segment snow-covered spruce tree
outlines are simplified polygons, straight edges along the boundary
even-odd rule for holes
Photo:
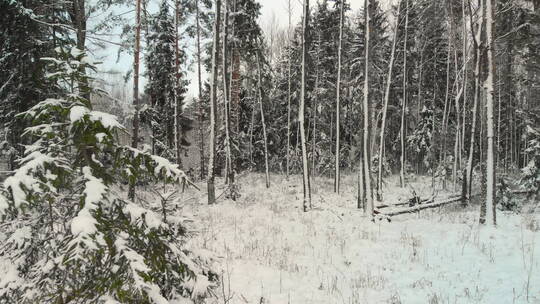
[[[415,163],[419,164],[423,163],[426,168],[432,169],[434,163],[433,154],[431,150],[432,145],[434,116],[433,115],[433,111],[425,105],[420,112],[420,118],[412,134],[407,136],[407,144],[412,153],[411,154],[417,157]]]
[[[0,303],[168,303],[172,300],[204,297],[210,292],[216,277],[209,267],[209,262],[186,249],[187,230],[180,219],[168,215],[167,221],[144,205],[126,200],[124,180],[137,180],[143,176],[166,182],[189,182],[182,171],[165,159],[146,152],[120,145],[115,140],[115,133],[124,130],[113,115],[92,110],[89,100],[81,96],[98,93],[89,87],[79,86],[90,82],[80,70],[91,69],[91,61],[75,47],[70,52],[59,48],[57,58],[46,58],[49,67],[48,80],[65,93],[38,103],[21,115],[33,123],[24,133],[34,142],[27,146],[18,170],[5,181],[0,193],[1,230],[5,235],[0,244],[0,270],[5,274],[0,280]]]
[[[527,138],[529,139],[528,146],[525,152],[529,157],[529,162],[522,170],[521,178],[520,182],[521,186],[527,190],[531,191],[531,195],[536,196],[540,196],[540,130],[539,126],[540,118],[540,111],[530,111],[534,114],[529,114],[529,119],[527,119]]]
[[[233,0],[227,4],[228,13],[227,31],[224,22],[222,32],[224,41],[226,40],[227,65],[225,78],[228,84],[228,111],[230,147],[230,153],[232,157],[232,169],[236,172],[255,166],[259,169],[264,170],[264,145],[253,144],[253,141],[258,140],[263,137],[262,128],[257,117],[259,109],[258,101],[257,66],[256,56],[261,48],[260,42],[263,38],[263,33],[257,20],[261,14],[261,4],[254,0]],[[225,132],[219,132],[217,140],[219,147],[225,147]],[[217,164],[225,163],[225,153],[218,153],[219,158]],[[263,72],[263,81],[265,78],[265,57],[261,57]],[[225,122],[225,115],[221,121]],[[222,17],[226,17],[224,12]]]
[[[26,121],[14,119],[16,115],[34,105],[39,100],[52,93],[49,87],[42,82],[44,71],[44,64],[38,61],[40,57],[49,56],[53,50],[53,44],[58,43],[64,33],[62,29],[58,29],[53,33],[44,25],[36,20],[50,22],[53,15],[60,19],[62,15],[56,14],[60,7],[54,1],[44,0],[42,1],[0,1],[0,11],[3,15],[0,20],[0,127],[6,135],[0,148],[0,153],[8,153],[13,156],[22,154],[20,137],[26,126]],[[16,163],[10,162],[10,171],[16,167]],[[59,22],[58,18],[55,22]]]
[[[178,95],[177,102],[183,103],[184,94],[188,83],[186,79],[182,76],[177,86],[175,59],[175,28],[173,15],[170,12],[168,1],[163,1],[160,6],[159,12],[151,20],[147,39],[148,43],[148,52],[146,56],[146,74],[148,81],[145,90],[150,98],[151,104],[151,108],[143,108],[143,117],[150,125],[152,133],[152,142],[155,153],[171,160],[175,158],[175,121],[174,116],[175,88]],[[184,62],[186,58],[184,51],[179,49],[179,58],[180,62]],[[180,138],[182,144],[189,145],[184,138]],[[179,121],[185,121],[180,118]]]

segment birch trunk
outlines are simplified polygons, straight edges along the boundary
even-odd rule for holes
[[[370,42],[370,9],[369,0],[365,0],[364,4],[366,17],[365,22],[365,68],[363,94],[364,119],[363,130],[363,147],[364,179],[366,200],[366,207],[363,211],[370,215],[374,215],[374,205],[371,184],[371,170],[370,146],[370,118],[369,87],[369,68],[370,60],[369,56]]]
[[[476,34],[473,32],[472,34],[475,51],[474,56],[475,66],[475,70],[474,74],[475,78],[475,87],[473,105],[472,116],[472,120],[470,142],[468,159],[466,173],[467,191],[467,200],[470,201],[472,193],[473,159],[475,148],[475,143],[477,123],[477,117],[478,107],[480,96],[480,65],[481,51],[479,45],[479,41],[481,38],[482,29],[483,25],[483,16],[480,16],[480,23]],[[470,23],[471,31],[473,31],[472,11],[471,6],[469,1],[469,5]]]
[[[393,67],[395,58],[395,52],[397,40],[397,34],[399,22],[400,9],[401,5],[401,0],[398,7],[396,22],[394,29],[394,32],[392,45],[390,61],[388,66],[388,70],[387,79],[384,98],[384,103],[382,115],[382,120],[380,134],[379,154],[378,169],[377,186],[376,190],[377,194],[377,201],[383,201],[382,184],[382,177],[384,153],[385,135],[386,120],[388,108],[389,97],[392,78]]]
[[[467,43],[468,38],[466,26],[465,1],[466,0],[462,0],[462,24],[463,46],[463,69],[464,67],[463,76],[463,104],[462,127],[460,143],[461,142],[460,146],[464,152],[465,148],[465,138],[466,124],[465,122],[467,118],[467,110],[468,98],[467,91],[468,75],[467,71],[468,61],[468,53],[469,55],[468,46],[468,41]]]
[[[228,78],[227,79],[228,73],[228,27],[229,13],[228,0],[224,0],[223,40],[222,51],[222,72],[223,86],[224,108],[225,149],[226,167],[226,183],[230,184],[234,189],[234,169],[232,165],[231,140],[230,137],[230,96],[229,94],[230,90]],[[236,198],[233,191],[231,191],[233,200],[237,199]]]
[[[341,81],[341,76],[342,54],[342,47],[344,15],[344,0],[342,0],[340,4],[340,16],[339,35],[338,58],[338,70],[336,88],[336,119],[335,134],[336,138],[335,153],[335,163],[334,186],[334,192],[339,194],[340,186],[340,115]]]
[[[214,166],[216,150],[216,134],[217,130],[216,121],[217,99],[217,88],[219,48],[219,43],[221,15],[221,0],[216,0],[215,5],[215,19],[213,33],[212,65],[210,107],[210,128],[209,149],[208,172],[207,177],[208,199],[208,204],[214,204],[216,200],[215,195],[215,185]]]
[[[287,35],[289,44],[288,53],[288,83],[287,106],[287,147],[286,154],[286,175],[287,179],[289,178],[290,162],[290,144],[291,122],[291,73],[292,51],[292,44],[290,44],[291,40],[291,17],[292,11],[291,4],[291,0],[288,0],[288,30]]]
[[[179,41],[179,35],[178,31],[179,23],[179,1],[175,0],[175,80],[174,113],[174,137],[175,155],[177,164],[182,168],[181,157],[181,133],[180,129],[179,118],[181,111],[181,107],[180,98],[179,94],[180,76]]]
[[[407,104],[407,48],[407,37],[408,33],[407,29],[408,25],[408,12],[409,14],[408,5],[408,0],[406,0],[405,5],[406,13],[405,11],[404,41],[403,54],[404,58],[403,77],[403,94],[401,119],[400,136],[401,149],[400,162],[400,187],[404,188],[405,184],[405,138],[406,132],[405,127],[405,115]]]
[[[496,177],[494,157],[495,153],[494,148],[494,96],[494,81],[495,65],[493,53],[493,13],[492,0],[485,0],[486,8],[486,28],[488,72],[484,85],[486,90],[486,112],[487,124],[486,128],[487,138],[486,174],[486,223],[489,225],[496,225],[495,203],[495,183]]]
[[[141,18],[141,0],[137,0],[136,7],[136,24],[135,43],[134,58],[133,99],[134,106],[135,112],[133,119],[132,147],[137,149],[139,138],[138,140],[139,126],[139,64],[140,42]],[[131,181],[129,185],[128,194],[129,199],[133,201],[135,198],[135,181]]]
[[[266,127],[264,112],[263,107],[263,95],[262,76],[259,50],[256,55],[257,62],[258,82],[258,89],[259,105],[260,109],[261,119],[263,134],[264,147],[265,165],[265,176],[266,188],[270,187],[269,169],[268,160],[268,147]]]
[[[309,172],[308,163],[306,141],[305,122],[304,118],[305,114],[304,111],[306,95],[306,70],[307,50],[308,46],[307,39],[309,20],[309,0],[304,0],[303,18],[302,37],[302,64],[301,71],[302,75],[301,86],[301,95],[299,109],[299,119],[302,155],[303,179],[303,209],[305,213],[308,208],[311,208],[311,193]]]
[[[313,109],[312,117],[313,127],[312,131],[311,144],[312,151],[311,160],[312,164],[310,172],[311,177],[311,181],[315,181],[316,167],[316,134],[318,105],[318,98],[317,96],[313,99],[312,104],[312,111]],[[319,73],[317,70],[317,75],[316,77],[314,91],[317,92],[319,87]],[[317,58],[318,62],[321,59]],[[321,42],[319,38],[319,43]]]
[[[198,89],[198,97],[199,101],[198,105],[199,115],[199,138],[200,162],[200,177],[202,181],[204,178],[205,159],[204,150],[204,132],[203,128],[204,110],[204,106],[202,98],[202,87],[201,64],[201,48],[200,35],[201,37],[199,2],[198,0],[196,2],[196,15],[197,37],[197,67]]]

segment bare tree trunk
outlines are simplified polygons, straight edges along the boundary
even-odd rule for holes
[[[364,121],[363,128],[363,147],[364,179],[366,199],[367,199],[366,206],[364,212],[372,216],[374,213],[374,206],[371,182],[371,171],[370,142],[370,116],[369,87],[369,70],[370,60],[369,56],[370,42],[370,26],[371,20],[369,0],[365,0],[364,4],[366,17],[365,26],[365,75],[363,93]]]
[[[137,149],[139,140],[138,138],[139,126],[139,64],[140,42],[141,18],[141,0],[137,0],[136,7],[136,28],[135,39],[134,62],[134,75],[133,82],[134,80],[133,95],[133,101],[135,110],[133,121],[132,147]],[[131,201],[135,199],[135,180],[129,182],[128,196]]]
[[[480,63],[481,53],[479,42],[481,38],[482,29],[483,25],[483,16],[479,19],[481,20],[476,34],[473,32],[472,34],[475,51],[474,52],[475,70],[474,74],[475,78],[475,87],[473,104],[470,143],[468,159],[466,172],[467,190],[467,199],[470,200],[472,195],[472,188],[473,160],[475,148],[475,143],[477,123],[478,111],[478,105],[480,101],[480,72],[481,67]],[[471,6],[469,0],[469,10],[471,27],[471,31],[475,31],[472,27],[473,22],[472,19],[472,11]]]
[[[269,169],[268,160],[268,148],[267,135],[263,103],[263,96],[262,75],[260,59],[260,50],[256,52],[257,61],[258,81],[258,92],[259,102],[261,117],[261,121],[263,133],[264,148],[265,164],[265,176],[266,188],[270,187]]]
[[[179,117],[181,112],[181,105],[179,93],[180,89],[180,70],[179,47],[179,35],[178,31],[179,23],[179,1],[175,0],[175,65],[175,85],[174,108],[174,141],[176,161],[179,166],[182,167],[181,156],[181,133],[179,121]]]
[[[292,16],[291,0],[288,0],[288,30],[287,35],[289,44],[288,53],[288,90],[287,101],[288,99],[287,108],[287,137],[286,172],[286,176],[288,180],[290,172],[289,173],[290,167],[290,144],[291,122],[291,72],[292,50],[292,44],[290,44],[291,40],[291,14]]]
[[[240,69],[240,54],[238,49],[236,46],[236,41],[234,38],[230,47],[231,57],[230,86],[229,109],[230,114],[228,115],[230,116],[229,120],[230,130],[234,129],[236,134],[239,134],[240,130],[240,92],[241,88]],[[232,37],[236,37],[238,34],[235,22],[232,22],[232,28],[231,33]],[[237,12],[237,0],[233,0],[233,13]],[[234,165],[234,152],[232,151],[233,158],[232,162]],[[230,126],[234,124],[234,128]]]
[[[67,1],[68,8],[67,11],[69,12],[70,20],[75,30],[76,38],[76,47],[81,51],[85,51],[87,30],[87,19],[88,17],[86,11],[86,0],[75,0],[71,1]],[[83,88],[88,87],[89,83],[87,78],[85,77],[77,84],[80,91],[82,87]],[[89,106],[91,106],[90,101],[90,94],[88,90],[84,90],[81,95],[88,101]],[[85,68],[81,65],[79,69],[82,74],[86,74]]]
[[[252,107],[250,124],[249,131],[250,136],[249,147],[250,169],[252,167],[254,163],[253,156],[253,141],[255,117],[255,113],[256,109],[255,101],[253,99]]]
[[[461,139],[460,110],[460,105],[459,101],[463,92],[463,87],[459,87],[458,79],[460,74],[460,70],[458,66],[457,42],[455,41],[454,28],[452,24],[454,18],[452,6],[450,6],[450,13],[449,17],[450,21],[450,32],[449,36],[453,42],[451,43],[455,46],[454,49],[454,67],[455,75],[454,86],[455,90],[454,103],[456,113],[455,117],[456,121],[456,129],[454,141],[454,149],[453,172],[452,171],[453,190],[456,191],[457,189],[457,175],[460,168],[461,160],[461,145],[460,147]],[[465,59],[463,63],[465,69]]]
[[[468,97],[467,93],[468,75],[467,71],[468,63],[468,53],[469,55],[468,46],[468,39],[466,21],[465,4],[465,0],[462,0],[462,24],[463,46],[463,70],[464,68],[463,75],[463,104],[462,127],[460,145],[463,152],[465,149],[465,138],[466,124],[465,122],[467,118],[467,111]]]
[[[311,181],[313,181],[316,173],[316,137],[317,115],[317,109],[318,105],[317,98],[314,98],[312,102],[312,108],[313,112],[312,117],[313,128],[312,131],[311,146],[312,150],[311,159],[312,164],[310,172],[311,176]],[[317,75],[316,77],[314,91],[317,92],[319,85],[319,73],[317,70]],[[319,42],[320,44],[320,39]]]
[[[358,187],[357,208],[359,209],[366,210],[365,201],[366,203],[365,182],[365,172],[364,165],[365,167],[363,151],[361,154],[360,152],[360,161],[358,177]],[[363,135],[361,132],[360,137],[361,142],[363,142]]]
[[[487,146],[486,169],[486,222],[490,225],[496,225],[495,200],[495,189],[496,177],[494,157],[495,153],[494,140],[494,121],[493,123],[494,109],[493,103],[494,95],[494,83],[495,65],[493,53],[493,14],[492,0],[485,0],[486,8],[486,27],[488,71],[484,85],[487,93],[486,100],[487,132]]]
[[[216,148],[216,136],[217,128],[216,121],[217,99],[217,88],[219,48],[221,5],[221,0],[216,0],[215,7],[215,12],[214,33],[212,55],[212,73],[211,80],[210,113],[210,127],[209,150],[208,172],[207,177],[208,199],[208,204],[214,204],[216,200],[215,195],[215,179],[214,172]]]
[[[400,9],[401,5],[401,0],[397,7],[398,7],[396,22],[394,29],[394,32],[390,60],[388,66],[388,70],[387,79],[384,98],[384,104],[382,112],[382,120],[380,134],[379,154],[378,169],[377,185],[376,190],[376,196],[378,201],[383,201],[382,182],[383,164],[384,154],[385,134],[386,120],[388,108],[388,104],[389,100],[392,77],[393,68],[395,59],[395,53],[397,41],[397,34],[399,22]]]
[[[302,155],[303,173],[303,209],[305,213],[308,208],[311,208],[311,192],[309,172],[308,163],[306,141],[305,122],[304,118],[306,93],[306,65],[307,55],[308,41],[309,11],[309,0],[304,0],[302,36],[302,66],[301,95],[299,109],[299,119]]]
[[[339,35],[338,58],[338,70],[336,88],[336,122],[335,131],[336,135],[335,158],[335,163],[334,186],[334,192],[339,194],[340,186],[340,112],[341,108],[340,106],[341,90],[342,50],[343,29],[344,17],[344,0],[342,0],[340,4],[340,16]]]
[[[204,106],[202,98],[202,87],[201,64],[201,45],[200,38],[201,34],[200,21],[199,0],[197,0],[196,5],[196,14],[197,36],[197,66],[198,88],[198,97],[199,101],[198,105],[199,109],[199,122],[200,158],[200,176],[201,180],[204,179],[205,160],[204,149],[204,132],[203,128],[204,116]]]
[[[420,121],[421,115],[420,113],[424,105],[424,102],[422,97],[423,95],[423,81],[424,61],[424,51],[427,44],[425,41],[420,52],[420,60],[419,67],[420,71],[419,72],[418,90],[417,94],[418,94],[417,116]]]
[[[407,45],[408,25],[409,5],[408,0],[405,0],[406,5],[405,6],[406,11],[405,14],[405,22],[404,31],[405,29],[403,54],[404,58],[403,77],[403,94],[401,119],[400,138],[401,147],[400,164],[400,187],[404,188],[405,184],[405,153],[406,155],[405,146],[406,124],[405,120],[405,116],[407,104]]]
[[[498,104],[497,117],[497,130],[496,135],[497,133],[496,146],[496,152],[497,150],[496,157],[496,162],[497,166],[500,166],[500,136],[501,116],[501,86],[502,86],[500,82],[501,80],[501,71],[500,69],[497,71],[499,83],[498,88],[498,99],[497,106]]]
[[[231,143],[230,134],[230,96],[229,94],[230,90],[228,76],[228,38],[229,5],[228,4],[229,0],[224,0],[224,18],[223,22],[222,69],[223,89],[224,105],[225,143],[226,175],[226,183],[230,183],[231,186],[234,187],[234,169],[232,163]],[[236,198],[232,190],[232,200],[235,200]]]
[[[451,51],[451,43],[450,35],[448,35],[447,52],[447,58],[446,81],[446,90],[444,106],[443,114],[442,127],[442,144],[440,154],[439,161],[442,165],[446,167],[446,142],[448,118],[450,110],[449,102],[450,86],[450,67],[451,55],[450,57]],[[446,173],[443,179],[443,189],[446,189]]]

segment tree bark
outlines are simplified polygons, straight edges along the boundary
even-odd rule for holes
[[[224,100],[224,110],[225,148],[226,170],[226,183],[229,183],[234,189],[234,172],[231,149],[230,128],[230,96],[229,94],[230,90],[228,76],[228,33],[229,11],[228,0],[224,0],[224,13],[223,28],[222,63],[223,94]],[[233,192],[232,199],[235,200],[235,196]]]
[[[214,172],[216,148],[216,136],[217,128],[216,121],[217,99],[217,88],[219,48],[221,13],[221,0],[216,0],[215,5],[215,19],[213,32],[212,66],[210,108],[210,128],[209,149],[208,172],[207,177],[208,199],[208,204],[214,204],[216,200],[215,195],[215,179]]]
[[[387,115],[390,92],[392,77],[393,68],[395,59],[395,53],[397,41],[397,34],[399,23],[399,16],[400,14],[401,0],[397,7],[398,7],[396,22],[394,29],[394,32],[390,60],[388,66],[388,70],[387,79],[384,98],[384,103],[382,113],[382,118],[380,134],[379,154],[378,167],[378,172],[376,194],[378,202],[383,200],[382,183],[384,152],[385,136],[386,119]]]
[[[472,39],[474,46],[474,53],[475,69],[474,73],[475,81],[475,87],[473,103],[472,118],[470,141],[469,152],[466,173],[466,179],[467,187],[466,185],[467,198],[470,202],[472,191],[473,162],[474,158],[475,144],[478,112],[478,107],[480,96],[480,78],[481,64],[480,66],[481,51],[479,43],[481,36],[483,24],[483,17],[480,18],[480,23],[478,26],[477,33],[474,34],[471,5],[469,0],[468,5],[472,35],[473,39]]]
[[[403,86],[402,109],[401,117],[400,140],[401,145],[400,166],[400,187],[404,188],[405,184],[405,153],[406,155],[405,146],[406,124],[405,120],[405,116],[407,104],[407,51],[408,19],[409,11],[408,4],[409,6],[408,0],[405,0],[405,5],[406,13],[405,11],[404,41],[403,54],[404,58],[403,77]]]
[[[495,153],[494,138],[494,86],[494,81],[495,65],[493,51],[493,13],[492,0],[485,0],[486,8],[486,29],[488,72],[484,85],[486,89],[486,95],[487,143],[486,170],[486,223],[489,225],[496,225],[495,200],[495,190],[496,177],[494,157]]]
[[[311,191],[307,153],[306,140],[305,121],[304,119],[305,113],[306,85],[306,62],[307,58],[308,42],[309,10],[309,0],[304,0],[302,36],[302,64],[301,71],[302,75],[301,86],[301,95],[299,109],[299,119],[301,143],[303,176],[303,211],[306,212],[311,206]]]
[[[181,133],[179,120],[181,111],[180,92],[180,80],[181,76],[180,71],[179,46],[179,35],[178,31],[179,23],[179,1],[175,0],[175,65],[175,85],[174,108],[174,141],[176,161],[180,168],[182,167],[181,156]]]
[[[132,142],[131,146],[137,149],[139,140],[138,136],[139,128],[139,64],[140,42],[141,18],[141,0],[137,0],[136,7],[136,27],[135,40],[134,61],[133,96],[133,100],[135,111],[133,119],[133,127]],[[135,198],[135,182],[134,178],[129,184],[128,195],[129,199],[133,201]]]
[[[267,135],[265,119],[263,103],[263,96],[262,75],[260,57],[260,50],[256,53],[257,61],[258,83],[258,90],[259,104],[261,117],[261,121],[263,133],[264,148],[265,164],[265,180],[266,188],[270,187],[269,169],[268,160],[268,148]]]
[[[198,89],[198,97],[199,101],[198,105],[199,109],[199,136],[200,144],[199,148],[200,152],[200,176],[201,180],[204,179],[205,164],[204,145],[204,132],[203,128],[204,116],[204,105],[202,97],[202,87],[201,64],[201,48],[200,35],[201,37],[200,17],[199,0],[196,0],[196,15],[197,37],[197,67]]]
[[[286,167],[286,176],[288,180],[290,171],[290,144],[291,122],[291,75],[292,53],[291,34],[291,14],[292,16],[291,0],[288,0],[288,30],[287,35],[289,44],[288,53],[288,82],[287,105],[287,134]]]
[[[363,127],[363,146],[364,180],[366,200],[366,207],[364,212],[372,216],[374,211],[374,206],[371,182],[371,168],[370,145],[370,113],[369,90],[369,70],[370,60],[369,56],[370,42],[370,26],[371,20],[369,0],[365,0],[364,4],[366,17],[365,22],[365,75],[363,93],[364,122]]]
[[[344,4],[345,0],[340,1],[340,16],[339,35],[338,58],[338,70],[336,88],[336,111],[335,134],[336,138],[335,151],[335,163],[334,186],[334,192],[339,194],[340,186],[340,114],[341,106],[340,108],[341,90],[342,50],[343,31],[344,15]]]

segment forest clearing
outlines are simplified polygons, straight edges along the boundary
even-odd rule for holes
[[[191,190],[180,198],[179,213],[203,219],[197,228],[198,234],[192,241],[197,247],[216,252],[221,266],[223,285],[216,292],[219,298],[211,303],[534,303],[539,300],[540,264],[537,257],[540,247],[538,237],[540,228],[538,214],[529,211],[519,214],[511,212],[502,212],[496,229],[478,229],[478,201],[465,208],[457,204],[394,217],[391,222],[384,220],[373,222],[356,208],[356,176],[344,175],[341,196],[332,193],[332,179],[319,178],[317,192],[313,194],[313,210],[305,214],[300,210],[301,194],[295,186],[299,181],[297,177],[286,180],[281,176],[271,176],[276,181],[270,190],[264,187],[264,174],[248,174],[240,177],[243,196],[235,202],[228,200],[207,208],[204,193]],[[409,195],[410,189],[399,189],[399,179],[395,176],[388,180],[388,201],[395,202]],[[424,176],[410,183],[421,196],[431,195],[430,183]]]

